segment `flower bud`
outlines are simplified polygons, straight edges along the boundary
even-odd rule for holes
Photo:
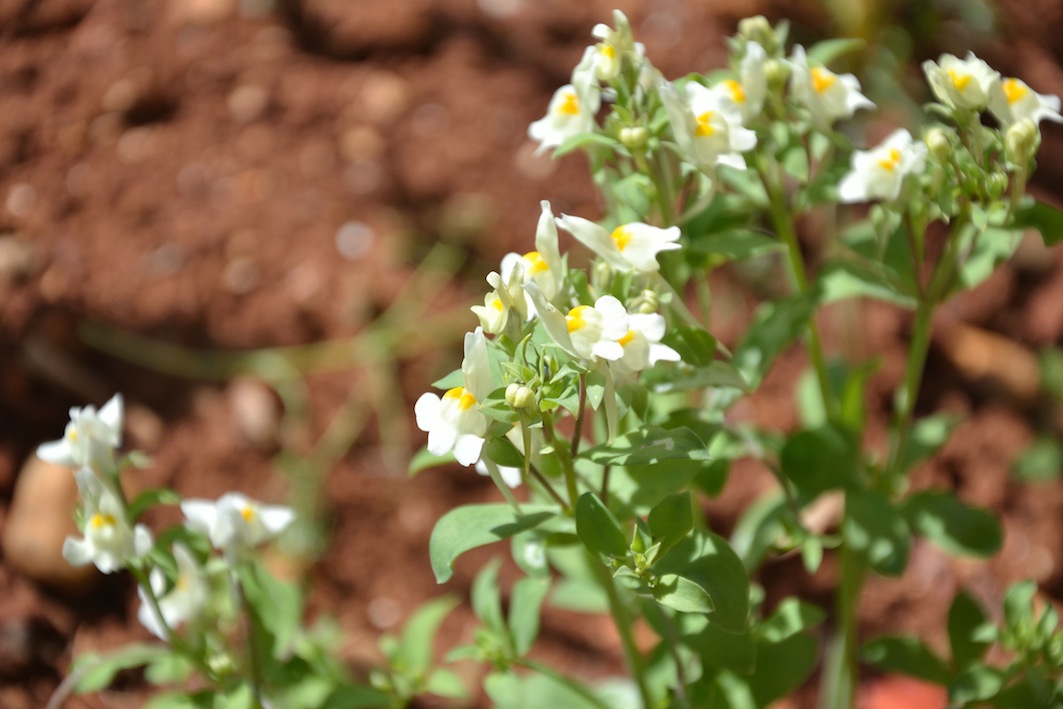
[[[1035,155],[1040,145],[1041,139],[1039,130],[1035,122],[1029,118],[1025,118],[1008,127],[1005,137],[1005,147],[1007,158],[1013,163],[1023,166]]]
[[[929,153],[937,160],[941,162],[946,162],[950,159],[953,149],[947,135],[943,129],[935,127],[927,130],[924,136],[924,142],[926,143]]]
[[[764,62],[763,72],[768,86],[773,93],[780,93],[790,77],[790,69],[786,62],[770,58]]]
[[[634,311],[641,314],[649,314],[656,313],[659,307],[659,296],[655,291],[647,289],[632,301],[630,308]]]
[[[774,29],[764,16],[760,15],[741,20],[738,25],[738,33],[740,37],[748,41],[753,41],[760,45],[771,55],[777,47],[777,43]]]
[[[996,171],[991,174],[986,182],[986,189],[990,198],[994,200],[1001,198],[1007,190],[1009,183],[1009,178],[1004,172]]]
[[[645,149],[648,141],[649,134],[647,128],[640,126],[629,126],[621,129],[619,133],[619,140],[625,147],[632,151]]]
[[[513,382],[508,385],[505,391],[505,400],[508,405],[515,410],[523,410],[535,404],[536,398],[535,392],[527,386],[521,383]]]

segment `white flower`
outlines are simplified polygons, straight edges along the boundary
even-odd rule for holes
[[[746,163],[741,153],[753,149],[757,143],[756,134],[742,125],[742,115],[736,98],[743,98],[740,87],[726,82],[712,89],[692,81],[686,84],[684,99],[670,83],[662,81],[659,88],[660,95],[667,110],[675,138],[681,150],[703,172],[712,172],[716,165],[722,164],[738,169],[745,169]]]
[[[1059,97],[1054,95],[1045,95],[1034,92],[1026,83],[1016,78],[1008,78],[992,82],[990,89],[988,103],[989,110],[1005,128],[1015,124],[1024,119],[1031,119],[1035,124],[1044,119],[1063,123],[1063,118],[1060,114],[1061,102]]]
[[[126,566],[130,559],[142,556],[150,551],[152,544],[151,534],[144,525],[139,524],[131,528],[125,517],[125,512],[115,493],[101,483],[92,470],[84,466],[74,474],[83,502],[84,522],[83,538],[66,537],[61,554],[72,566],[82,566],[92,563],[103,573],[110,573]]]
[[[223,494],[217,501],[202,499],[189,499],[181,502],[181,509],[186,518],[186,526],[190,529],[208,536],[213,547],[224,552],[227,559],[231,561],[240,558],[246,550],[253,548],[277,536],[295,520],[295,514],[291,508],[284,506],[264,505],[237,492]]]
[[[810,111],[815,126],[820,129],[827,129],[837,120],[851,117],[859,108],[874,108],[875,104],[862,94],[860,84],[857,78],[851,74],[838,75],[821,66],[809,67],[803,46],[797,45],[789,63],[791,67],[791,77],[790,88],[795,99]]]
[[[664,229],[641,223],[631,223],[619,226],[611,232],[591,221],[574,216],[562,215],[557,221],[558,226],[568,231],[578,240],[604,259],[611,267],[624,272],[649,273],[658,271],[657,254],[663,251],[678,249],[682,246],[676,243],[680,236],[680,229],[674,226]]]
[[[177,566],[178,576],[172,588],[166,594],[166,581],[164,573],[157,567],[152,569],[150,579],[152,590],[157,599],[161,618],[152,606],[144,589],[137,587],[141,603],[138,613],[138,618],[142,625],[158,638],[167,640],[164,626],[174,629],[184,623],[197,619],[208,601],[209,588],[203,573],[191,552],[183,545],[178,543],[173,546],[173,553]]]
[[[429,434],[427,447],[430,453],[439,456],[452,452],[459,463],[464,466],[471,466],[479,459],[485,440],[488,423],[487,418],[480,410],[481,403],[492,390],[486,339],[481,328],[477,328],[474,332],[466,334],[464,344],[465,355],[462,366],[464,385],[450,389],[440,397],[433,393],[424,393],[415,404],[416,421],[419,429]]]
[[[534,302],[547,333],[554,342],[571,355],[592,362],[603,360],[615,361],[623,356],[623,348],[617,341],[628,332],[628,316],[623,304],[613,296],[601,296],[593,306],[579,305],[564,314],[546,300],[536,284],[530,283],[524,286]]]
[[[661,361],[680,361],[680,354],[667,345],[660,344],[665,332],[665,318],[657,313],[644,314],[636,313],[628,316],[628,331],[618,341],[623,349],[623,356],[612,364],[614,370],[627,374],[637,373]]]
[[[64,437],[60,440],[40,445],[37,450],[38,457],[48,462],[71,467],[92,467],[103,470],[114,466],[114,450],[121,445],[123,411],[121,394],[116,394],[98,411],[92,405],[81,408],[75,407],[70,409],[70,421],[66,427]]]
[[[767,94],[767,79],[765,71],[767,56],[763,47],[756,42],[750,41],[746,43],[746,50],[739,67],[739,80],[730,79],[722,81],[713,88],[724,92],[741,114],[743,122],[747,122],[760,114]]]
[[[964,60],[950,54],[943,54],[936,63],[931,60],[925,61],[922,66],[933,93],[939,101],[952,108],[980,111],[987,107],[993,85],[1000,81],[1000,74],[994,70],[984,61],[976,57],[973,52],[969,52]]]
[[[624,13],[619,10],[613,10],[615,30],[601,22],[593,28],[592,35],[601,41],[594,47],[595,51],[593,68],[596,78],[602,82],[611,82],[617,79],[620,73],[625,59],[639,67],[644,58],[644,46],[634,41],[630,24]]]
[[[585,132],[593,132],[596,127],[596,118],[601,102],[601,92],[596,79],[594,67],[596,60],[597,49],[593,46],[587,48],[581,61],[574,70],[571,83],[563,86],[555,92],[549,104],[546,116],[530,125],[528,131],[529,138],[540,143],[537,153],[559,145],[569,138]]]
[[[845,175],[839,184],[839,200],[844,203],[862,202],[875,199],[894,200],[899,196],[904,179],[908,175],[923,171],[928,148],[923,141],[916,142],[906,129],[898,129],[889,135],[883,143],[869,151],[854,151],[851,160],[851,171]]]

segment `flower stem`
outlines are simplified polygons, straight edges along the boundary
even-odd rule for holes
[[[655,706],[645,679],[645,661],[636,645],[632,631],[633,619],[608,569],[595,558],[589,561],[594,570],[600,584],[608,596],[610,611],[620,638],[628,668],[638,689],[644,709],[648,709]]]

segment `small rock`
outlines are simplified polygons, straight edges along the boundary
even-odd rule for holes
[[[336,233],[335,242],[337,250],[342,257],[349,261],[356,261],[364,257],[372,248],[375,238],[373,228],[361,221],[348,221],[343,224]]]
[[[25,218],[30,214],[37,201],[37,192],[34,187],[26,183],[18,183],[13,185],[8,193],[6,201],[6,207],[10,214],[18,218]]]
[[[0,540],[6,560],[10,566],[25,576],[69,592],[82,592],[88,589],[98,576],[94,566],[74,567],[63,558],[62,549],[65,537],[79,534],[72,515],[78,503],[77,489],[73,473],[69,468],[52,464],[33,456],[23,465],[16,482],[13,498]]]
[[[127,436],[127,445],[139,450],[150,453],[157,450],[163,439],[165,432],[165,425],[161,418],[152,410],[144,406],[130,403],[125,407],[124,425]]]
[[[174,0],[170,5],[170,18],[179,25],[208,25],[217,23],[226,18],[233,11],[235,4],[234,0]]]
[[[237,295],[244,295],[254,290],[260,282],[260,273],[257,265],[251,258],[241,257],[230,262],[227,266],[223,276],[225,285],[228,291]]]
[[[31,273],[33,265],[33,253],[30,245],[14,234],[0,235],[0,284],[7,282],[17,282]]]
[[[410,90],[405,79],[391,72],[379,71],[366,78],[361,94],[362,109],[369,119],[379,124],[387,124],[395,120],[408,107]]]
[[[249,378],[241,378],[233,381],[228,388],[228,394],[233,424],[240,435],[257,448],[264,450],[274,450],[278,444],[281,412],[279,404],[272,390],[260,381]]]
[[[230,93],[227,103],[230,113],[234,119],[240,122],[250,122],[259,118],[265,113],[269,102],[269,95],[263,88],[253,85],[241,85]]]

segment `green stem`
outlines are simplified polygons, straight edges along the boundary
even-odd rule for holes
[[[148,576],[143,570],[130,564],[129,569],[140,587],[142,589],[150,607],[156,616],[163,631],[164,639],[171,647],[175,646],[176,637],[172,629],[164,618],[157,596],[150,584]]]
[[[575,424],[570,448],[571,452],[571,456],[574,460],[578,455],[582,439],[585,419],[587,391],[586,380],[586,373],[581,373],[579,377],[578,412],[575,420]]]
[[[620,638],[628,668],[637,686],[644,709],[649,709],[654,706],[645,677],[645,662],[635,643],[633,632],[633,619],[608,569],[595,558],[589,561],[594,570],[600,584],[607,594],[611,613]]]
[[[906,369],[902,392],[898,401],[894,427],[894,438],[887,464],[885,481],[892,486],[892,477],[898,473],[914,417],[915,407],[929,350],[932,330],[932,321],[935,304],[925,297],[918,305]]]
[[[250,669],[252,690],[255,702],[254,709],[262,709],[263,705],[261,691],[262,683],[262,671],[257,649],[257,631],[255,619],[250,603],[245,593],[240,580],[234,571],[232,575],[232,582],[239,600],[240,607],[244,614],[247,628],[246,639],[249,669]]]
[[[543,429],[547,440],[553,447],[560,461],[569,499],[569,508],[574,508],[579,496],[577,481],[573,460],[569,450],[565,449],[564,445],[555,432],[552,418],[549,414],[543,413]]]
[[[790,274],[797,293],[802,296],[808,295],[810,289],[809,280],[792,218],[780,184],[769,176],[766,170],[761,169],[761,177],[770,199],[770,214],[773,226],[777,234],[786,246]],[[830,419],[835,416],[835,408],[823,352],[823,348],[814,317],[810,317],[808,323],[808,352],[815,371],[825,411]]]
[[[609,709],[609,706],[585,685],[545,664],[530,659],[522,658],[514,661],[514,665],[522,667],[539,673],[561,684],[579,695],[589,703],[600,709]]]
[[[860,595],[866,575],[866,566],[848,545],[842,545],[840,553],[840,569],[841,577],[837,595],[839,617],[829,649],[824,675],[825,692],[820,701],[822,709],[852,709],[855,705],[855,699],[858,676],[858,648],[857,627]]]

